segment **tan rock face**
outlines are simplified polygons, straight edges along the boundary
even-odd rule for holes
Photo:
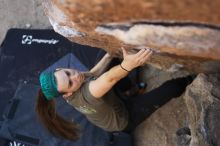
[[[186,106],[182,97],[177,98],[173,99],[170,102],[163,106],[158,110],[154,113],[136,128],[135,135],[135,146],[178,146],[177,143],[177,136],[176,134],[177,130],[183,127],[187,126],[187,121],[188,117],[187,113]]]
[[[82,44],[97,47],[105,50],[115,55],[121,55],[119,47],[126,46],[130,52],[135,52],[144,47],[150,47],[154,49],[154,54],[149,62],[151,64],[157,67],[173,72],[181,70],[185,70],[196,73],[205,72],[216,72],[220,71],[220,27],[214,25],[220,25],[220,13],[219,11],[220,1],[214,0],[211,2],[207,0],[197,0],[193,1],[189,0],[185,0],[176,2],[175,0],[148,0],[150,1],[142,0],[86,0],[82,1],[78,0],[43,0],[43,4],[46,12],[55,31],[66,37],[72,41]],[[199,23],[192,23],[194,22],[201,22]]]
[[[220,138],[220,113],[220,89],[219,91],[220,83],[220,79],[218,74],[204,75],[206,74],[199,74],[196,78],[187,88],[185,92],[181,97],[172,99],[170,102],[160,108],[156,111],[148,118],[136,128],[135,134],[135,138],[136,146],[195,146],[220,146],[219,136]]]
[[[220,94],[219,89],[220,83],[220,79],[218,74],[214,74],[208,75],[201,74],[197,76],[197,77],[192,83],[192,84],[188,86],[184,96],[184,99],[187,107],[189,118],[189,127],[191,130],[191,134],[192,138],[190,144],[190,146],[205,146],[220,145],[219,136],[220,138],[220,125],[219,127],[220,119],[219,113],[220,111],[219,105],[220,103]]]

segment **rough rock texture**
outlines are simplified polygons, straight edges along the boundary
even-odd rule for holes
[[[220,110],[220,87],[220,77],[216,75],[211,75],[207,76],[203,74],[200,74],[193,83],[189,86],[187,88],[184,98],[187,106],[189,118],[189,127],[191,130],[191,134],[192,138],[190,144],[190,146],[219,146],[220,144],[220,139],[219,141],[220,135],[220,114],[219,116]]]
[[[220,47],[220,27],[213,24],[220,25],[220,19],[219,21],[220,14],[219,12],[220,0],[214,0],[211,2],[207,0],[197,0],[193,1],[189,0],[184,0],[176,2],[175,0],[148,0],[150,1],[142,0],[83,0],[43,0],[43,5],[51,23],[55,31],[70,39],[72,41],[87,45],[98,47],[116,55],[120,55],[120,47],[125,46],[132,52],[136,51],[140,48],[145,47],[150,47],[154,49],[154,54],[149,62],[150,63],[158,68],[173,72],[181,70],[187,70],[194,73],[207,72],[220,72]]]
[[[154,113],[147,119],[137,127],[134,136],[135,134],[135,146],[177,146],[177,136],[176,134],[177,130],[182,128],[188,126],[187,121],[188,116],[187,113],[186,106],[182,97],[173,99],[168,103],[159,109]]]
[[[220,108],[220,89],[219,91],[220,83],[220,79],[219,75],[215,74],[209,75],[199,74],[193,82],[187,88],[185,93],[181,97],[174,99],[154,113],[140,125],[136,128],[135,136],[136,146],[200,146],[220,146],[220,114],[219,116]]]

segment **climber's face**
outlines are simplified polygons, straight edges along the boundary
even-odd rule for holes
[[[63,96],[66,97],[71,96],[73,92],[77,91],[80,87],[84,81],[84,75],[80,71],[73,69],[59,68],[58,70],[57,68],[54,74],[56,79],[57,85],[57,89],[60,93],[64,93]]]

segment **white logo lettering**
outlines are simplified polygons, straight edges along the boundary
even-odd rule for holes
[[[31,44],[32,40],[32,36],[28,35],[23,35],[22,38],[22,44]]]
[[[26,146],[23,144],[19,143],[15,141],[11,142],[10,141],[10,146]]]
[[[29,45],[33,43],[38,43],[38,44],[42,43],[47,44],[56,44],[60,41],[58,40],[52,39],[48,40],[44,39],[37,39],[32,37],[34,36],[28,35],[23,35],[22,38],[22,42],[20,43],[24,44],[28,44]]]

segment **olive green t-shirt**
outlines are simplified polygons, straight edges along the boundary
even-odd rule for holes
[[[67,100],[70,105],[71,105],[77,110],[86,116],[88,120],[94,124],[95,125],[107,131],[120,131],[126,128],[126,127],[128,123],[128,113],[123,103],[115,94],[113,90],[111,90],[102,97],[98,99],[91,95],[90,91],[89,90],[89,81],[82,85],[80,89],[71,96]]]

